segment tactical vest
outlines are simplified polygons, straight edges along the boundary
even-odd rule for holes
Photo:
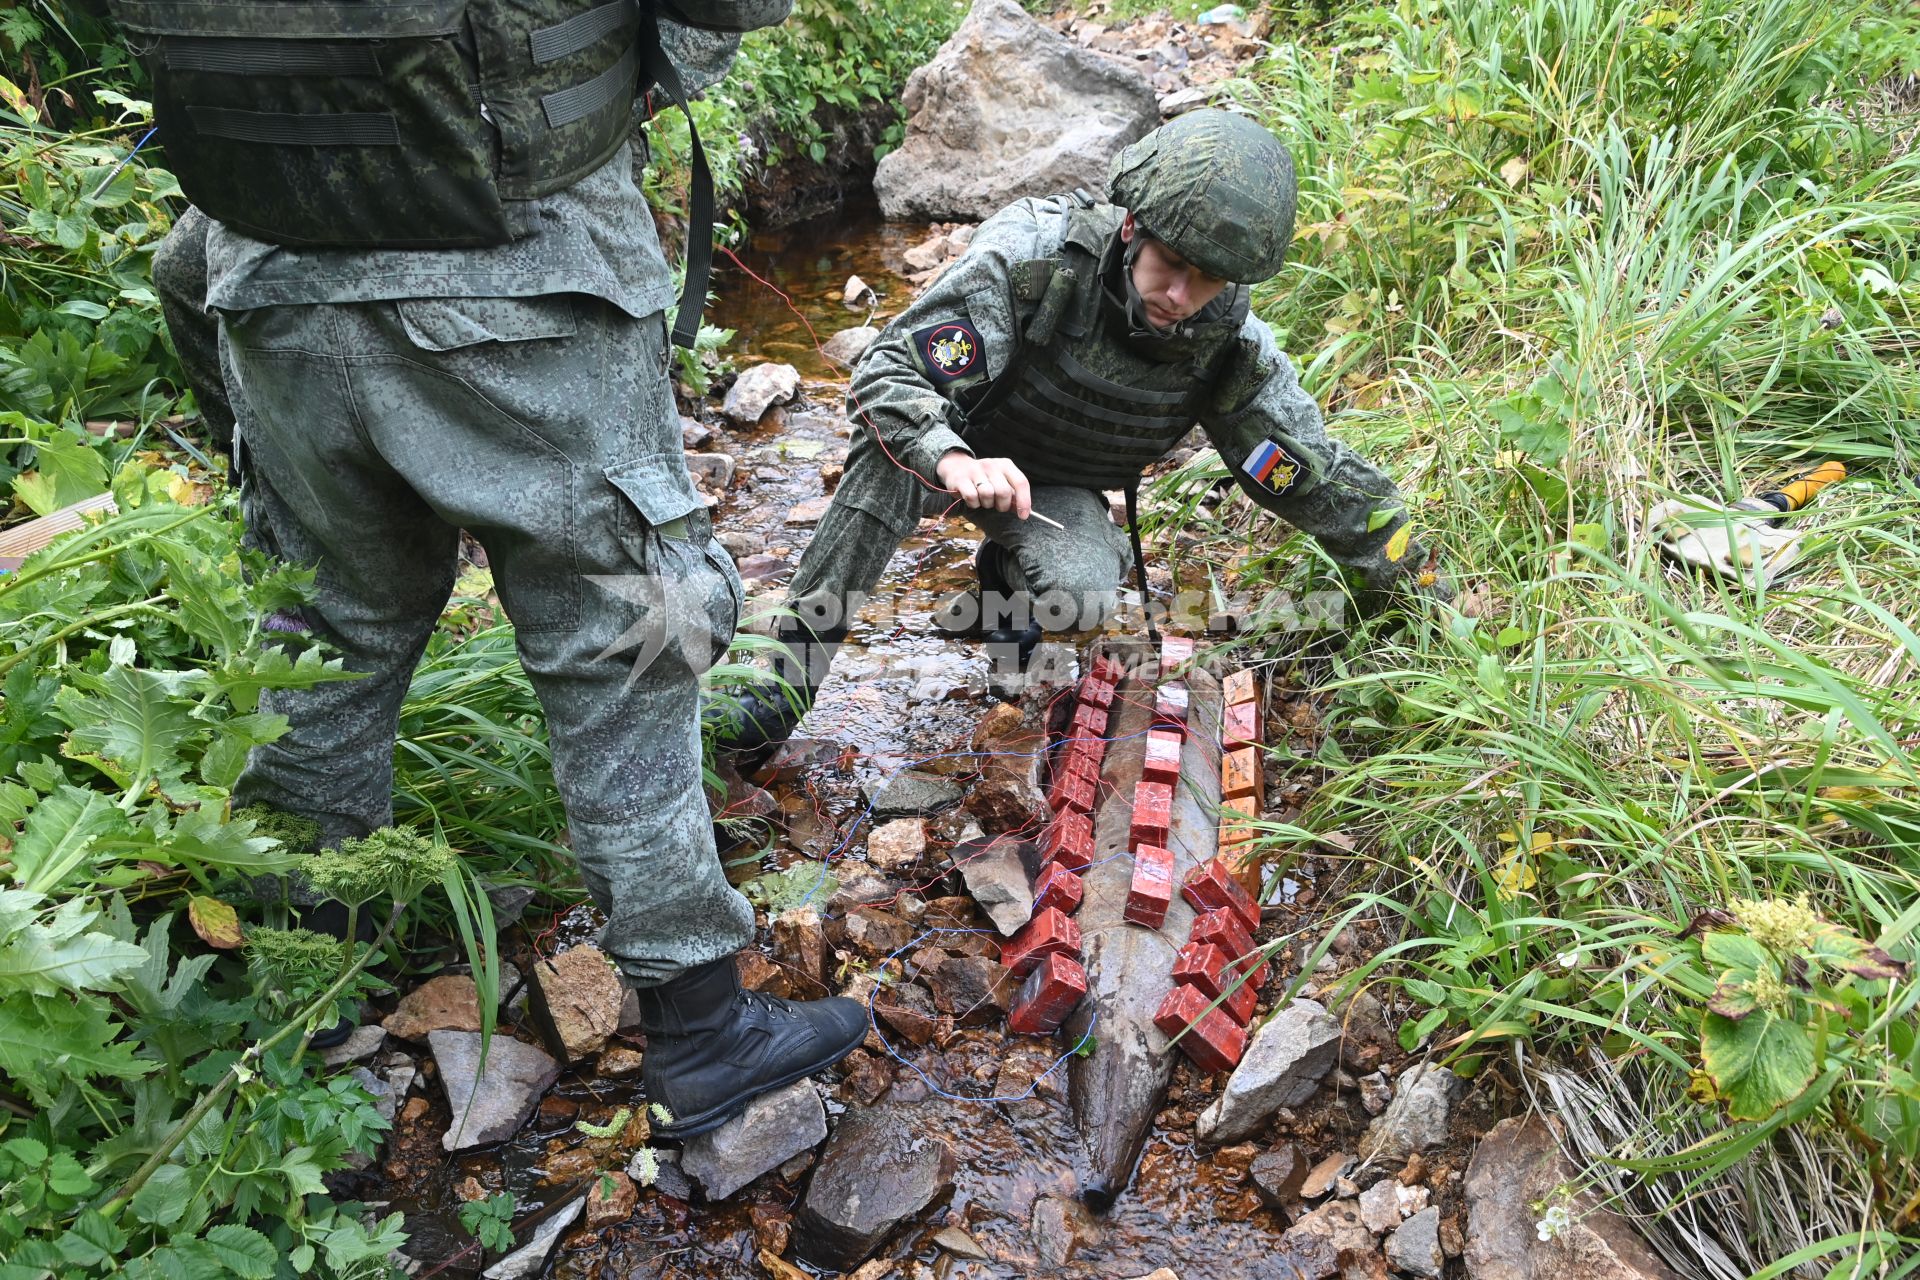
[[[502,245],[524,231],[514,205],[561,191],[604,164],[629,137],[637,93],[656,82],[685,107],[678,74],[660,49],[656,0],[111,0],[114,13],[135,38],[154,83],[155,118],[170,166],[188,197],[208,215],[249,236],[292,247],[441,249]],[[744,31],[784,19],[791,0],[685,0],[669,17],[706,30]],[[710,183],[696,133],[689,280],[679,322],[689,343],[705,289],[704,270],[694,293],[695,262],[711,221]]]
[[[1137,486],[1142,470],[1165,457],[1196,423],[1221,359],[1232,348],[1249,308],[1244,288],[1229,305],[1225,317],[1203,324],[1178,361],[1155,360],[1130,349],[1101,293],[1100,261],[1087,242],[1103,242],[1102,223],[1119,224],[1110,208],[1072,212],[1067,240],[1056,257],[1019,264],[1015,269],[1015,295],[1037,304],[1022,330],[1020,348],[995,380],[968,406],[964,437],[978,454],[1009,457],[1033,483],[1127,489]]]

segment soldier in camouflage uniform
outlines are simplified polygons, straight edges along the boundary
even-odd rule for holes
[[[721,871],[702,782],[697,675],[726,650],[736,624],[742,586],[684,469],[664,309],[674,292],[628,146],[567,188],[524,203],[518,235],[499,246],[450,249],[297,249],[252,238],[217,220],[205,220],[205,306],[218,315],[222,377],[238,419],[233,457],[251,541],[278,557],[317,568],[315,602],[266,625],[324,637],[363,679],[265,694],[261,711],[288,717],[287,734],[253,754],[233,798],[313,819],[329,844],[391,823],[392,754],[401,699],[455,581],[458,530],[469,530],[485,547],[524,665],[547,714],[555,777],[566,806],[571,846],[591,896],[608,919],[600,943],[638,993],[649,1044],[644,1076],[648,1097],[675,1117],[654,1133],[677,1138],[713,1129],[760,1092],[836,1063],[866,1035],[866,1010],[850,999],[790,1002],[741,991],[732,956],[753,936],[753,910]],[[194,227],[188,226],[161,275],[192,316]]]
[[[1370,593],[1394,587],[1426,554],[1397,533],[1407,518],[1393,481],[1328,432],[1265,322],[1249,314],[1249,287],[1278,271],[1292,235],[1296,182],[1287,150],[1255,122],[1210,109],[1181,116],[1123,150],[1112,165],[1109,204],[1076,195],[1020,200],[981,224],[965,253],[883,331],[853,371],[848,407],[857,427],[844,477],[797,570],[780,636],[792,654],[779,668],[801,698],[750,690],[727,733],[731,745],[754,750],[789,733],[859,606],[918,519],[962,504],[986,536],[977,562],[984,606],[945,625],[1020,641],[1023,659],[1040,632],[1096,625],[1111,611],[1129,558],[1127,536],[1113,523],[1101,490],[1133,487],[1198,422],[1250,499],[1316,537],[1336,562],[1358,573]],[[1029,518],[1038,511],[1064,528]]]

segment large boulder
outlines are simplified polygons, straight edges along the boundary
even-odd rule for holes
[[[1015,0],[974,0],[969,16],[930,62],[910,75],[902,98],[908,117],[904,145],[881,159],[873,185],[888,219],[980,220],[1020,197],[1084,189],[1104,193],[1108,161],[1121,148],[1159,124],[1158,98],[1147,76],[1132,67],[1076,45],[1031,17]]]
[[[913,1124],[904,1111],[885,1106],[848,1112],[839,1122],[812,1175],[798,1219],[800,1257],[817,1265],[849,1271],[872,1253],[898,1224],[919,1214],[952,1190],[956,1164],[952,1148],[937,1135]]]
[[[1465,1180],[1468,1221],[1465,1263],[1471,1280],[1675,1280],[1675,1273],[1665,1266],[1623,1218],[1602,1206],[1598,1195],[1590,1188],[1564,1200],[1561,1191],[1580,1184],[1576,1172],[1564,1158],[1551,1127],[1535,1116],[1504,1119],[1486,1134],[1472,1158]],[[1556,1223],[1542,1231],[1543,1214],[1534,1206],[1545,1203]]]
[[[1279,1108],[1298,1106],[1310,1099],[1337,1060],[1341,1028],[1318,1002],[1298,998],[1256,1030],[1239,1065],[1235,1069],[1222,1095],[1197,1119],[1196,1134],[1203,1142],[1230,1143],[1249,1136]]]

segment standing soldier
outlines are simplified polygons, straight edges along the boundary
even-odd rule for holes
[[[1042,632],[1097,625],[1113,608],[1130,549],[1100,490],[1125,489],[1131,513],[1142,470],[1163,458],[1198,422],[1252,500],[1316,537],[1334,560],[1360,574],[1369,593],[1397,587],[1412,569],[1416,587],[1444,595],[1447,588],[1421,571],[1426,553],[1397,534],[1408,518],[1391,479],[1325,431],[1321,413],[1249,304],[1250,288],[1279,270],[1291,238],[1297,187],[1287,149],[1257,123],[1226,111],[1201,110],[1178,117],[1121,151],[1110,169],[1110,204],[1075,195],[1018,201],[980,225],[966,253],[890,324],[854,369],[848,402],[858,430],[843,479],[798,568],[779,635],[789,652],[778,668],[799,696],[751,688],[724,732],[729,746],[750,751],[787,737],[819,685],[852,617],[918,519],[960,501],[986,536],[976,559],[980,595],[949,605],[941,625],[1018,646],[1022,663]]]
[[[674,1116],[654,1133],[673,1139],[713,1129],[759,1093],[837,1063],[866,1035],[866,1011],[852,999],[792,1002],[741,991],[732,955],[752,937],[753,910],[722,874],[702,786],[697,674],[727,649],[737,620],[741,584],[686,476],[669,376],[671,277],[635,179],[629,138],[637,95],[653,83],[683,97],[649,2],[528,0],[523,3],[296,5],[279,0],[114,0],[119,19],[142,39],[169,163],[205,217],[205,307],[219,314],[222,375],[237,421],[233,458],[250,540],[275,556],[316,569],[314,603],[266,621],[270,629],[322,636],[362,679],[264,695],[261,710],[288,717],[286,735],[254,752],[234,797],[314,820],[329,844],[391,823],[391,763],[400,701],[454,583],[459,529],[484,545],[525,666],[548,717],[554,768],[584,882],[607,919],[601,944],[638,992],[646,1035],[645,1092]],[[737,46],[714,35],[783,21],[791,0],[679,0],[679,50]],[[196,239],[184,234],[161,273],[185,296],[197,290]],[[689,340],[704,292],[704,266],[690,265],[675,340]],[[696,213],[690,259],[703,264],[707,230]],[[646,636],[645,664],[622,651]]]

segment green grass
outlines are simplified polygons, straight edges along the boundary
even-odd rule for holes
[[[1323,777],[1299,829],[1273,833],[1287,850],[1308,832],[1351,836],[1369,886],[1349,907],[1387,921],[1398,941],[1363,978],[1399,985],[1412,1027],[1464,1071],[1497,1066],[1563,1112],[1594,1176],[1639,1212],[1675,1211],[1648,1227],[1668,1255],[1709,1276],[1752,1274],[1899,1275],[1920,1244],[1920,1096],[1912,979],[1811,981],[1779,1006],[1803,1022],[1769,1046],[1815,1058],[1813,1079],[1765,1118],[1731,1119],[1744,1096],[1722,1057],[1703,1083],[1703,1033],[1759,1027],[1708,1018],[1721,968],[1679,931],[1701,910],[1806,896],[1820,919],[1911,961],[1920,901],[1920,640],[1910,584],[1920,568],[1916,351],[1920,190],[1914,19],[1891,6],[1714,0],[1683,6],[1562,0],[1491,6],[1460,1],[1354,8],[1298,43],[1280,41],[1233,86],[1234,97],[1292,144],[1304,183],[1295,261],[1256,300],[1349,440],[1396,462],[1418,531],[1486,605],[1481,617],[1399,630],[1364,625],[1336,655],[1300,658],[1294,636],[1255,637],[1248,650],[1321,685],[1328,741],[1319,758],[1282,763]],[[1795,523],[1810,532],[1802,570],[1765,593],[1675,570],[1646,541],[1645,511],[1678,492],[1732,499],[1826,456],[1845,459],[1854,475]],[[1240,587],[1304,582],[1301,540],[1278,546],[1244,506],[1227,508],[1215,531],[1249,548],[1229,567],[1217,541],[1195,556]],[[1195,465],[1162,493],[1190,513],[1210,467]]]

